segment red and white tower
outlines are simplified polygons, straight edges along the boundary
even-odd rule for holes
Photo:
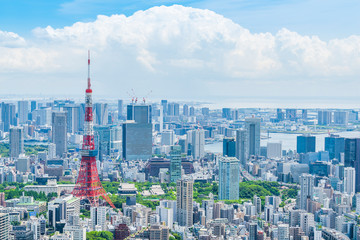
[[[88,199],[92,206],[99,206],[99,200],[100,196],[110,204],[114,209],[115,207],[102,186],[98,174],[96,163],[96,159],[97,151],[95,150],[95,146],[93,128],[93,122],[92,99],[92,93],[90,77],[90,50],[88,56],[88,85],[86,90],[85,103],[85,115],[84,132],[82,149],[81,154],[82,155],[80,167],[76,185],[72,193],[73,195],[82,199]]]

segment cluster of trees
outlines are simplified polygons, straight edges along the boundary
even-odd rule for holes
[[[290,198],[294,199],[295,198],[297,197],[298,191],[296,188],[288,188],[290,189],[285,189],[281,191],[282,196],[282,200],[284,201]]]
[[[50,201],[52,198],[57,197],[57,193],[50,193],[47,195],[43,192],[38,193],[34,191],[24,191],[23,187],[27,184],[21,183],[8,183],[4,182],[6,183],[0,184],[0,192],[5,192],[5,198],[6,200],[15,198],[19,198],[24,193],[25,196],[30,196],[34,197],[35,200],[40,201]],[[14,187],[16,188],[5,189],[8,187]]]
[[[9,148],[9,144],[7,143],[0,143],[0,155],[3,157],[7,157],[11,156],[9,154],[10,151]]]
[[[208,183],[195,182],[194,184],[193,197],[196,202],[200,203],[203,201],[201,200],[207,199],[209,194],[211,193],[215,196],[219,195],[218,194],[218,185],[216,182]]]
[[[91,231],[86,233],[86,240],[113,240],[114,238],[112,233],[108,231]]]
[[[280,194],[279,188],[279,184],[277,182],[257,181],[248,181],[246,182],[241,182],[239,185],[239,192],[240,198],[243,198],[250,199],[254,197],[254,195],[256,195],[260,197],[263,197],[272,195],[279,196]]]
[[[172,232],[171,233],[172,236],[169,237],[169,240],[181,240],[182,239],[180,235],[176,233]]]
[[[25,153],[26,155],[30,155],[34,154],[34,155],[38,154],[38,152],[46,151],[48,148],[47,146],[43,145],[27,145],[29,146],[24,146]]]

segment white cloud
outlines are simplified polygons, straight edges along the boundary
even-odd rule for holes
[[[34,35],[30,45],[22,38],[14,33],[0,32],[0,71],[41,71],[51,74],[66,73],[69,77],[73,72],[78,78],[82,72],[86,49],[91,49],[94,53],[94,73],[99,81],[103,94],[109,92],[117,94],[112,86],[129,89],[134,88],[159,88],[159,95],[164,92],[182,97],[185,92],[192,94],[241,94],[250,94],[249,91],[240,90],[244,85],[262,94],[270,91],[268,87],[262,89],[260,83],[282,84],[285,79],[289,82],[304,79],[322,86],[319,80],[330,82],[335,86],[339,78],[354,79],[355,84],[360,72],[360,36],[324,41],[315,36],[304,36],[286,29],[280,29],[276,35],[268,33],[255,34],[226,18],[211,11],[174,5],[170,7],[154,7],[145,11],[140,11],[129,17],[122,15],[100,16],[93,22],[80,22],[57,30],[52,27],[38,28],[33,31]],[[287,89],[273,87],[273,91],[283,92]],[[233,87],[227,87],[231,83]]]

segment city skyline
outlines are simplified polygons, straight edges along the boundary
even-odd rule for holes
[[[185,1],[183,6],[174,4],[179,3],[163,1],[141,4],[132,8],[124,3],[123,7],[111,7],[114,2],[106,2],[97,14],[93,9],[97,1],[90,2],[84,14],[73,13],[69,12],[64,16],[61,9],[68,9],[75,6],[82,6],[83,1],[75,1],[53,6],[43,6],[37,10],[61,11],[52,18],[45,15],[41,18],[42,24],[37,24],[36,18],[31,20],[21,29],[15,20],[12,26],[9,21],[17,15],[9,16],[14,5],[2,3],[10,11],[0,17],[0,22],[5,21],[4,27],[0,27],[1,65],[0,69],[1,83],[7,87],[0,90],[0,95],[17,94],[60,96],[81,96],[82,81],[86,76],[83,64],[87,49],[91,49],[94,55],[93,80],[99,96],[127,99],[127,92],[134,88],[141,97],[152,91],[151,99],[177,99],[215,102],[222,100],[229,102],[240,102],[244,98],[251,102],[267,103],[269,99],[287,99],[295,105],[303,105],[304,100],[310,99],[322,106],[326,104],[331,105],[331,96],[337,96],[346,107],[359,98],[357,91],[359,71],[357,66],[360,60],[359,51],[360,38],[357,28],[357,16],[350,10],[358,4],[350,0],[340,7],[333,2],[323,8],[329,10],[327,15],[319,10],[319,19],[315,20],[316,14],[309,13],[314,24],[313,28],[302,28],[298,26],[308,26],[309,19],[304,19],[295,23],[293,16],[281,26],[274,14],[289,17],[278,9],[291,10],[296,5],[303,14],[305,7],[311,6],[297,1],[285,4],[283,0],[263,6],[259,0],[249,5],[249,1],[241,1],[233,4],[235,10],[246,12],[248,17],[238,18],[230,14],[231,1],[225,1],[223,8],[211,1]],[[333,34],[328,34],[321,21],[328,21],[335,8],[351,22],[342,31],[334,25]],[[263,13],[265,9],[273,21],[262,27],[264,21],[254,21],[248,16],[253,12]],[[314,4],[314,9],[320,10],[322,6]],[[164,4],[169,6],[155,6]],[[106,11],[102,8],[114,10]]]

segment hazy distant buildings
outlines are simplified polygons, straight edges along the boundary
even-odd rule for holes
[[[123,119],[123,100],[118,100],[118,120]]]
[[[28,119],[28,115],[29,111],[28,107],[29,105],[28,101],[24,101],[24,100],[22,101],[18,101],[18,113],[19,123],[22,124],[26,123]]]
[[[9,142],[10,144],[10,157],[13,158],[18,158],[20,154],[24,153],[24,137],[23,128],[19,127],[14,127],[10,128]]]
[[[10,128],[10,126],[17,126],[17,121],[16,117],[15,106],[14,104],[6,103],[3,102],[1,105],[1,118],[5,132],[9,132]]]
[[[349,113],[345,111],[338,111],[334,112],[334,124],[340,125],[344,125],[344,126],[348,125],[349,119]]]
[[[108,123],[108,104],[106,103],[95,103],[93,106],[94,124],[101,125],[107,125]]]
[[[219,200],[235,200],[239,199],[239,186],[238,184],[240,180],[240,168],[239,170],[240,163],[238,159],[234,157],[220,157],[219,162]]]
[[[67,150],[67,128],[66,113],[64,112],[53,112],[52,115],[52,141],[56,146],[56,155],[60,157],[62,157],[65,152],[66,154]]]
[[[331,111],[323,110],[319,110],[318,113],[318,125],[327,125],[331,124],[332,117],[332,113]]]
[[[316,139],[315,136],[305,135],[301,135],[303,136],[297,136],[297,153],[302,153],[315,152],[316,143]]]

